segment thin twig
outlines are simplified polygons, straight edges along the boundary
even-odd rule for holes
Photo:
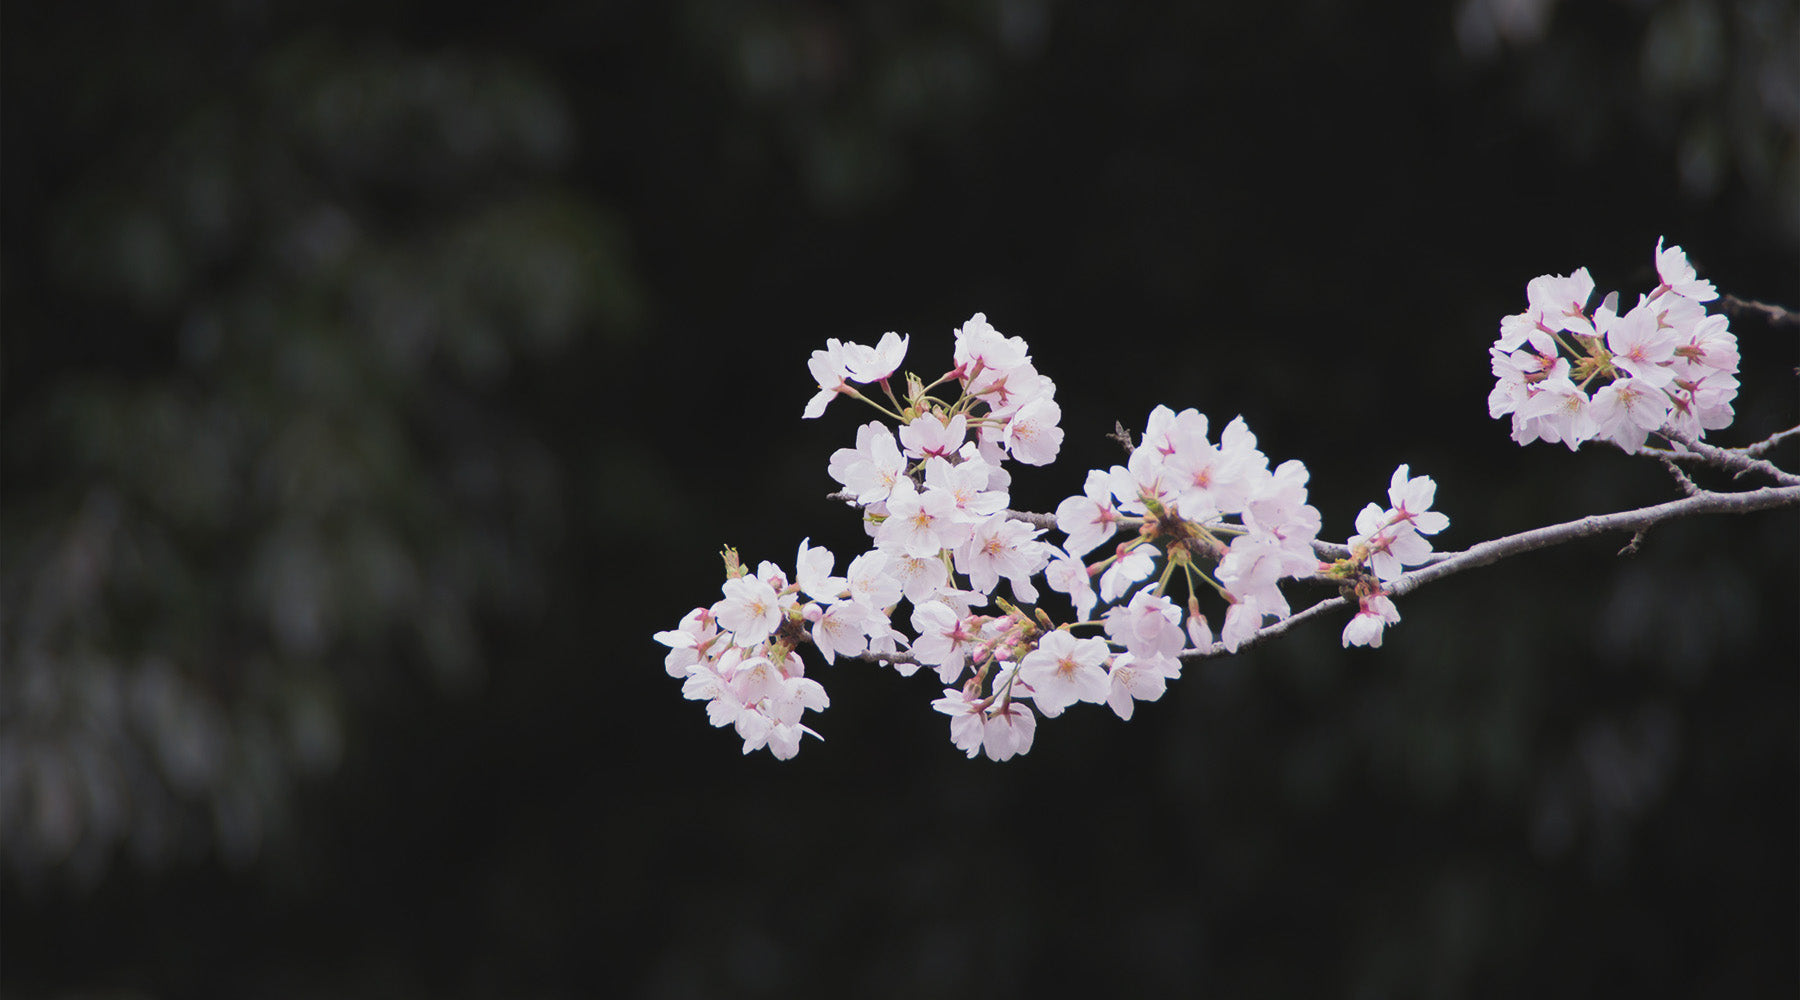
[[[1703,491],[1693,481],[1677,464],[1673,455],[1657,455],[1662,463],[1681,488],[1685,495],[1693,496]]]
[[[1800,434],[1800,424],[1782,431],[1778,432],[1763,440],[1736,450],[1738,450],[1751,457],[1759,456],[1772,449],[1785,439]]]
[[[1789,486],[1800,486],[1800,476],[1786,472],[1767,460],[1749,457],[1742,450],[1721,448],[1701,442],[1683,433],[1666,428],[1659,433],[1709,464],[1734,471],[1741,475],[1753,472],[1765,475],[1777,482]],[[1678,457],[1680,452],[1671,450],[1670,457]]]
[[[1773,326],[1787,326],[1800,327],[1800,314],[1781,306],[1762,302],[1744,299],[1728,294],[1720,297],[1720,304],[1736,318],[1746,313],[1759,313]]]

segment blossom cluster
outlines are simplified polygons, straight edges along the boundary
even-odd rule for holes
[[[1629,453],[1641,448],[1651,432],[1695,438],[1730,425],[1738,386],[1739,347],[1724,315],[1708,314],[1703,304],[1718,298],[1711,283],[1698,278],[1680,246],[1665,247],[1659,238],[1654,259],[1660,284],[1623,314],[1618,311],[1618,292],[1611,293],[1590,310],[1595,285],[1585,266],[1566,276],[1543,275],[1527,283],[1528,311],[1504,318],[1490,355],[1497,382],[1488,399],[1491,417],[1512,416],[1512,438],[1521,445],[1540,439],[1575,449],[1590,439],[1609,440]]]
[[[1401,620],[1399,612],[1383,586],[1397,580],[1405,568],[1430,562],[1433,547],[1426,536],[1436,534],[1448,526],[1448,517],[1430,509],[1435,498],[1436,483],[1428,476],[1410,477],[1407,464],[1395,469],[1388,491],[1390,505],[1386,510],[1371,502],[1356,517],[1357,534],[1349,542],[1351,554],[1348,564],[1367,567],[1368,572],[1352,588],[1360,606],[1342,634],[1343,645],[1381,646],[1385,627]]]
[[[728,576],[720,603],[691,612],[676,631],[658,633],[657,640],[672,648],[664,663],[691,699],[706,700],[713,725],[736,727],[747,752],[767,746],[778,758],[792,757],[806,728],[800,721],[803,710],[825,708],[824,690],[805,677],[796,646],[811,642],[826,659],[895,653],[903,643],[916,646],[913,656],[892,662],[907,675],[935,648],[930,640],[914,644],[893,628],[891,616],[903,598],[912,605],[914,627],[944,615],[1003,636],[1008,629],[970,611],[985,604],[1002,577],[1020,601],[1036,601],[1031,578],[1046,565],[1052,547],[1038,540],[1041,530],[1006,516],[1009,459],[1039,466],[1053,461],[1063,440],[1054,382],[1035,371],[1024,340],[1002,336],[979,313],[957,331],[953,368],[928,386],[910,375],[898,396],[891,383],[911,339],[889,332],[873,347],[832,340],[808,362],[819,389],[802,415],[817,418],[839,394],[867,402],[901,423],[898,435],[878,420],[859,428],[855,447],[838,450],[827,469],[859,508],[875,547],[852,560],[844,577],[831,576],[836,556],[803,541],[791,583],[780,568],[766,562],[751,576],[727,553]],[[934,663],[947,684],[956,679],[967,652],[945,650]],[[956,386],[959,396],[950,403],[930,394],[941,386]],[[878,386],[880,399],[865,394],[858,386]],[[1030,747],[1028,727],[1015,752]],[[997,728],[989,750],[1005,742]],[[1020,714],[1010,710],[994,713],[1003,720]]]
[[[1181,569],[1192,590],[1202,586],[1219,591],[1229,603],[1218,638],[1232,652],[1270,616],[1285,618],[1291,611],[1277,584],[1283,579],[1317,572],[1320,562],[1313,549],[1321,522],[1318,511],[1306,503],[1308,472],[1302,463],[1291,459],[1273,470],[1241,416],[1232,420],[1212,443],[1207,418],[1192,408],[1177,413],[1161,405],[1151,412],[1143,437],[1125,465],[1089,472],[1083,494],[1060,502],[1056,514],[1071,559],[1089,553],[1129,517],[1138,533],[1083,574],[1059,566],[1050,584],[1067,592],[1084,618],[1098,600],[1113,602],[1164,564],[1159,584]],[[1203,619],[1193,625],[1197,644],[1210,644],[1210,632]],[[1100,570],[1098,595],[1089,582],[1094,570]]]
[[[932,707],[950,717],[951,742],[968,755],[1003,760],[1030,750],[1039,717],[1053,718],[1078,703],[1104,704],[1128,720],[1137,701],[1156,701],[1180,671],[1182,654],[1215,651],[1215,638],[1199,596],[1213,593],[1226,604],[1216,647],[1234,652],[1268,623],[1292,614],[1281,581],[1309,577],[1358,595],[1361,610],[1345,631],[1345,644],[1379,645],[1383,627],[1399,617],[1382,586],[1431,552],[1427,536],[1449,523],[1430,508],[1436,485],[1401,466],[1392,480],[1387,511],[1373,504],[1358,518],[1348,557],[1322,563],[1316,549],[1321,516],[1307,501],[1308,470],[1292,459],[1272,468],[1241,416],[1212,438],[1206,415],[1158,406],[1124,464],[1087,472],[1083,492],[1060,502],[1053,518],[1011,512],[1009,460],[1042,466],[1055,460],[1063,439],[1055,384],[1034,367],[1025,340],[1000,334],[978,313],[956,331],[951,367],[929,383],[911,373],[895,379],[911,339],[889,332],[874,347],[832,340],[808,362],[818,389],[802,415],[817,418],[840,395],[865,403],[899,425],[870,421],[827,464],[843,499],[859,509],[872,546],[834,577],[835,554],[802,541],[792,576],[766,561],[750,574],[728,549],[721,601],[689,612],[677,629],[656,634],[687,698],[706,701],[711,723],[736,728],[746,753],[766,747],[779,758],[793,757],[804,734],[803,712],[827,707],[824,689],[806,675],[797,647],[811,643],[829,663],[845,657],[888,663],[904,677],[930,667],[942,688]],[[1039,602],[1038,581],[1069,597],[1074,619],[1058,623]],[[1052,520],[1065,539],[1058,546],[1041,537]],[[1172,583],[1186,590],[1185,608],[1169,596]]]

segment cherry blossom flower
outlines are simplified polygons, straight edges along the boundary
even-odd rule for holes
[[[1027,360],[1012,369],[986,369],[969,380],[965,391],[988,404],[990,421],[982,425],[983,436],[997,439],[1004,430],[1001,426],[1029,404],[1040,401],[1054,401],[1056,387],[1054,381],[1041,373]]]
[[[1152,448],[1166,457],[1182,449],[1184,442],[1198,441],[1205,442],[1208,437],[1208,418],[1197,410],[1190,408],[1177,412],[1165,405],[1159,404],[1153,408],[1147,418],[1144,432],[1140,440],[1140,447]]]
[[[886,500],[898,482],[906,477],[906,460],[895,440],[893,432],[878,421],[873,421],[859,428],[856,447],[852,449],[839,449],[832,454],[828,469],[830,475],[856,497],[858,503],[866,505]]]
[[[814,350],[807,365],[818,386],[818,392],[810,399],[803,412],[803,419],[813,419],[821,416],[829,403],[839,394],[857,392],[849,384],[851,363],[856,345],[847,345],[835,339],[829,339],[825,350]]]
[[[1661,428],[1669,416],[1671,405],[1668,395],[1653,386],[1647,386],[1634,379],[1619,379],[1600,388],[1593,397],[1592,413],[1599,429],[1599,436],[1608,438],[1629,454],[1643,446],[1649,433]]]
[[[1122,546],[1114,562],[1101,575],[1099,591],[1102,601],[1110,603],[1123,597],[1133,585],[1149,577],[1155,570],[1155,559],[1160,553],[1155,544],[1141,543],[1127,549]]]
[[[902,362],[906,353],[910,338],[894,332],[885,333],[874,348],[857,345],[847,345],[845,366],[850,380],[861,383],[877,382],[889,378]]]
[[[1342,643],[1345,648],[1355,645],[1378,647],[1382,645],[1384,626],[1401,621],[1400,614],[1390,598],[1383,592],[1359,599],[1359,612],[1347,623],[1342,635]]]
[[[1273,474],[1258,475],[1258,483],[1243,511],[1243,521],[1251,530],[1272,540],[1281,555],[1284,575],[1293,576],[1310,572],[1317,566],[1313,546],[1323,523],[1318,510],[1307,503],[1307,485],[1310,475],[1304,464],[1296,460],[1288,460],[1280,465]]]
[[[1131,653],[1124,653],[1114,656],[1108,675],[1108,692],[1106,703],[1122,720],[1129,721],[1132,717],[1135,701],[1154,701],[1160,699],[1166,688],[1166,681],[1180,677],[1181,662],[1172,656],[1153,655],[1140,657]]]
[[[787,760],[796,755],[803,733],[819,738],[819,734],[799,722],[801,715],[807,709],[818,711],[828,707],[829,702],[823,687],[805,677],[793,677],[786,681],[780,694],[740,714],[736,725],[737,733],[745,740],[742,753],[747,754],[766,746],[778,760]]]
[[[1680,331],[1689,330],[1707,318],[1706,308],[1701,302],[1676,294],[1665,293],[1660,295],[1648,296],[1640,295],[1637,307],[1651,310],[1658,318],[1660,325]],[[1606,314],[1596,311],[1596,326],[1607,320]]]
[[[1676,335],[1674,330],[1662,326],[1655,310],[1640,305],[1611,323],[1604,334],[1614,365],[1647,388],[1664,388],[1673,380],[1676,374],[1671,366],[1675,359]]]
[[[1702,437],[1705,431],[1719,429],[1729,426],[1734,418],[1732,403],[1738,391],[1738,381],[1733,374],[1713,373],[1692,381],[1682,380],[1671,396],[1670,428],[1693,437]]]
[[[1018,368],[1028,361],[1028,346],[1022,338],[1006,337],[993,328],[983,313],[976,313],[955,332],[954,359],[957,371],[966,377],[979,368],[1005,372]]]
[[[1108,678],[1103,666],[1110,654],[1105,641],[1097,638],[1079,639],[1065,631],[1053,631],[1042,637],[1037,647],[1020,660],[1019,678],[1031,686],[1032,700],[1045,717],[1056,717],[1067,707],[1078,702],[1104,703],[1109,693]]]
[[[856,600],[842,600],[828,606],[813,605],[807,617],[814,623],[810,633],[815,645],[828,664],[834,662],[837,655],[857,656],[868,649],[868,629],[876,614]]]
[[[827,548],[810,546],[810,538],[805,538],[800,544],[796,560],[796,581],[801,592],[817,600],[826,601],[837,600],[844,592],[848,583],[845,578],[830,575],[835,562],[835,555]]]
[[[1705,317],[1689,328],[1673,351],[1676,359],[1674,363],[1679,379],[1697,380],[1713,373],[1737,374],[1740,361],[1737,339],[1730,330],[1728,318],[1722,314]]]
[[[1118,501],[1118,508],[1121,512],[1136,516],[1146,516],[1152,504],[1166,508],[1174,504],[1176,499],[1176,477],[1166,467],[1165,457],[1152,448],[1139,447],[1132,453],[1124,467],[1114,466],[1108,471],[1109,489]]]
[[[1181,626],[1182,611],[1164,596],[1152,594],[1147,590],[1139,590],[1127,605],[1112,608],[1104,616],[1104,630],[1114,641],[1125,646],[1130,653],[1140,657],[1173,657],[1182,649],[1186,638]]]
[[[987,463],[977,455],[972,455],[955,464],[939,457],[926,460],[925,483],[928,488],[941,490],[953,498],[957,518],[965,523],[976,524],[1004,510],[1010,497],[1004,492],[987,488],[990,478]]]
[[[765,655],[745,653],[734,666],[729,666],[729,687],[740,703],[746,706],[753,706],[769,698],[780,698],[784,693],[784,674],[771,658]]]
[[[934,555],[968,537],[969,526],[956,517],[955,498],[945,491],[929,488],[919,491],[909,479],[902,478],[897,483],[887,502],[888,516],[877,531],[876,541],[879,546],[902,554],[923,557]]]
[[[1570,372],[1568,360],[1560,357],[1546,357],[1527,351],[1506,352],[1497,346],[1490,348],[1491,368],[1497,380],[1496,388],[1489,395],[1489,416],[1496,418],[1514,411],[1517,405],[1528,397],[1536,384],[1548,379],[1567,378]]]
[[[902,594],[900,581],[888,573],[890,558],[888,553],[876,549],[858,555],[851,563],[846,572],[846,588],[851,597],[869,608],[889,608],[898,602]]]
[[[697,608],[687,614],[675,630],[657,632],[653,637],[656,641],[672,648],[665,658],[665,668],[670,677],[685,678],[693,667],[701,662],[704,652],[719,633],[716,621],[709,609]]]
[[[1114,503],[1108,474],[1099,470],[1090,470],[1087,475],[1083,494],[1067,498],[1060,502],[1055,512],[1058,529],[1067,536],[1063,547],[1073,558],[1084,556],[1116,533],[1120,516]]]
[[[1003,434],[1003,444],[1015,459],[1029,465],[1048,465],[1056,459],[1065,433],[1058,425],[1061,413],[1060,408],[1052,399],[1040,396],[1023,406],[1007,420]]]
[[[916,606],[943,596],[950,582],[950,570],[939,553],[935,553],[930,556],[917,556],[894,552],[889,559],[888,576],[899,583],[905,597]]]
[[[745,707],[743,701],[732,691],[728,678],[733,663],[742,658],[742,650],[733,647],[713,663],[701,664],[689,672],[682,687],[683,697],[689,700],[704,700],[708,702],[707,709],[709,723],[715,727],[734,725]]]
[[[713,606],[712,613],[722,627],[732,633],[734,643],[741,646],[754,646],[768,638],[779,622],[781,613],[780,601],[773,587],[766,581],[757,577],[746,575],[726,581],[722,588],[725,599]]]
[[[1568,276],[1545,275],[1532,279],[1527,286],[1527,294],[1532,313],[1542,325],[1551,331],[1568,331],[1580,334],[1594,334],[1594,327],[1586,312],[1586,303],[1592,295],[1595,285],[1587,269],[1583,266]],[[1554,349],[1546,350],[1540,347],[1540,353],[1554,353]]]
[[[1165,467],[1170,486],[1175,493],[1175,505],[1186,519],[1205,521],[1221,515],[1242,512],[1250,500],[1259,474],[1266,470],[1266,459],[1255,446],[1256,439],[1240,416],[1233,419],[1222,432],[1220,444],[1216,447],[1206,439],[1204,418],[1190,422],[1184,429],[1181,418],[1192,411],[1184,411],[1176,417],[1176,433],[1171,436],[1172,451],[1166,456]]]
[[[1091,577],[1079,558],[1060,553],[1052,558],[1045,571],[1046,580],[1052,590],[1069,595],[1079,619],[1085,620],[1090,617],[1098,599],[1092,587]]]
[[[819,735],[799,723],[805,710],[821,711],[830,704],[823,686],[803,676],[803,663],[798,655],[790,652],[780,666],[764,655],[744,656],[734,664],[722,656],[720,676],[726,681],[722,689],[701,675],[689,698],[712,697],[708,715],[714,725],[733,724],[744,742],[743,752],[747,754],[766,745],[779,760],[793,757],[803,732]]]
[[[1435,498],[1436,482],[1429,476],[1411,476],[1409,464],[1400,464],[1391,476],[1388,494],[1395,524],[1404,524],[1422,534],[1437,534],[1449,525],[1449,518],[1440,512],[1430,510]]]
[[[957,454],[967,436],[967,417],[961,413],[954,414],[946,421],[940,414],[924,412],[899,429],[899,439],[906,455],[914,460],[930,457],[946,458]]]
[[[1260,606],[1272,610],[1278,608],[1285,614],[1286,604],[1278,589],[1279,580],[1295,573],[1294,554],[1280,538],[1266,532],[1252,531],[1233,539],[1216,572],[1217,579],[1239,598],[1258,597]],[[1317,559],[1308,552],[1303,568],[1309,570],[1317,567]]]
[[[1689,263],[1682,247],[1674,246],[1664,249],[1664,238],[1659,236],[1655,254],[1655,263],[1662,286],[1675,294],[1697,302],[1712,301],[1718,297],[1716,290],[1709,281],[1698,279],[1695,270]]]
[[[1197,598],[1190,597],[1189,611],[1185,628],[1193,649],[1207,650],[1214,641],[1213,631],[1206,616],[1200,613]]]
[[[1032,746],[1036,725],[1036,717],[1025,703],[1018,701],[1007,701],[991,709],[983,725],[982,738],[982,749],[991,760],[1000,762],[1028,752]]]
[[[973,589],[985,594],[991,593],[1001,576],[1009,580],[1014,594],[1022,601],[1034,602],[1038,593],[1028,581],[1048,563],[1050,546],[1035,539],[1043,531],[999,513],[976,525],[967,542],[955,549],[954,561],[957,571],[967,576]]]
[[[1403,525],[1396,525],[1393,511],[1384,511],[1378,504],[1370,503],[1356,517],[1357,534],[1350,539],[1349,545],[1353,551],[1364,550],[1370,570],[1383,582],[1391,582],[1403,573],[1405,565],[1421,562],[1431,551],[1431,542]]]
[[[1527,343],[1535,353],[1547,356],[1556,356],[1557,346],[1551,330],[1547,328],[1538,312],[1528,311],[1504,317],[1500,323],[1500,333],[1495,345],[1498,349],[1508,352],[1515,351]]]
[[[1537,384],[1518,410],[1515,422],[1529,428],[1534,440],[1541,439],[1551,443],[1562,442],[1572,451],[1598,434],[1598,426],[1592,417],[1590,397],[1565,377],[1544,380]]]
[[[912,644],[913,656],[919,663],[935,667],[943,683],[952,683],[965,670],[970,649],[979,644],[978,630],[969,624],[967,615],[936,601],[915,606],[911,617],[912,625],[918,637]]]
[[[995,464],[1007,457],[1022,461],[1021,454],[1035,451],[1053,451],[1060,446],[1061,431],[1054,426],[1060,418],[1060,410],[1055,405],[1055,386],[1051,380],[1038,374],[1028,363],[1011,371],[985,370],[970,382],[965,392],[987,404],[988,412],[977,425],[976,441],[989,461]],[[1046,404],[1054,413],[1041,406],[1034,408],[1018,431],[1024,437],[1014,450],[1009,428],[1014,419],[1034,404]],[[1040,444],[1036,439],[1041,428],[1045,436]]]
[[[971,759],[981,753],[986,720],[985,712],[981,705],[981,700],[962,690],[954,688],[945,688],[942,697],[932,702],[932,709],[950,716],[951,742]]]
[[[1274,613],[1265,603],[1266,596],[1259,594],[1241,596],[1227,609],[1219,640],[1229,652],[1235,652],[1262,627],[1265,616]]]

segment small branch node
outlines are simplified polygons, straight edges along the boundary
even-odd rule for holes
[[[1689,496],[1697,495],[1702,491],[1692,480],[1675,462],[1673,456],[1661,455],[1659,457],[1667,470],[1676,481],[1685,494]]]

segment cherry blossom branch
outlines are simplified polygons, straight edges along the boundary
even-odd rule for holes
[[[1692,496],[1697,495],[1703,491],[1680,467],[1671,456],[1659,456],[1666,470],[1674,478],[1685,495]]]
[[[1800,486],[1762,488],[1744,492],[1704,492],[1688,497],[1634,510],[1590,516],[1485,542],[1409,573],[1389,590],[1401,596],[1440,578],[1468,569],[1484,566],[1515,555],[1617,531],[1641,532],[1671,520],[1707,514],[1742,514],[1800,505]]]
[[[1127,720],[1135,702],[1157,700],[1180,666],[1269,641],[1316,618],[1352,608],[1342,644],[1379,647],[1385,627],[1402,619],[1393,600],[1442,578],[1528,552],[1616,531],[1632,534],[1620,555],[1634,553],[1653,527],[1681,517],[1800,507],[1800,473],[1766,458],[1800,426],[1737,449],[1703,443],[1702,435],[1732,424],[1740,353],[1726,318],[1703,307],[1720,296],[1688,263],[1684,250],[1657,240],[1657,287],[1622,314],[1615,292],[1593,306],[1594,284],[1586,269],[1531,280],[1525,312],[1504,317],[1490,352],[1489,416],[1510,418],[1515,443],[1605,444],[1661,462],[1685,497],[1665,503],[1523,531],[1454,552],[1434,552],[1431,538],[1450,524],[1434,506],[1436,482],[1400,464],[1389,481],[1386,502],[1365,505],[1346,544],[1317,541],[1321,515],[1307,501],[1307,469],[1295,459],[1273,466],[1240,416],[1213,434],[1204,413],[1156,406],[1138,444],[1121,424],[1112,436],[1128,454],[1125,465],[1090,471],[1082,488],[1047,513],[1012,510],[1003,461],[1051,465],[1064,440],[1054,382],[1034,368],[1025,341],[1000,334],[979,312],[955,332],[954,368],[929,383],[908,372],[902,400],[893,383],[911,338],[890,331],[873,347],[830,339],[807,363],[819,389],[801,415],[815,419],[839,395],[870,402],[861,386],[876,386],[893,406],[876,406],[899,430],[877,422],[859,427],[855,447],[834,451],[827,469],[844,489],[828,496],[857,508],[874,545],[835,577],[831,550],[802,541],[791,572],[765,559],[752,574],[729,547],[721,601],[689,611],[677,629],[655,633],[685,698],[706,701],[710,724],[734,727],[747,752],[766,747],[779,759],[793,757],[808,729],[802,714],[830,706],[825,689],[806,675],[798,647],[811,644],[825,657],[891,665],[906,677],[929,666],[946,687],[930,707],[948,717],[953,746],[1003,761],[1030,750],[1038,716],[1051,720],[1076,703],[1102,703]],[[1732,493],[1705,489],[1692,473],[1700,466],[1776,484]],[[1783,325],[1800,325],[1800,313],[1727,297],[1721,307]],[[1059,623],[1036,602],[1036,576],[1072,603],[1075,621]],[[1292,615],[1282,580],[1320,586],[1327,596]],[[1227,603],[1216,632],[1201,606],[1210,593]],[[891,620],[903,600],[911,603],[913,637]],[[1185,610],[1166,593],[1172,584],[1188,591]],[[994,592],[1003,578],[1013,587],[1011,603]],[[1040,537],[1052,528],[1068,536],[1061,546]]]
[[[1747,448],[1722,448],[1701,442],[1686,434],[1666,427],[1661,434],[1680,447],[1667,449],[1645,448],[1644,452],[1661,458],[1668,462],[1694,461],[1735,472],[1739,477],[1751,473],[1760,473],[1781,484],[1791,486],[1800,485],[1800,476],[1789,473],[1770,462],[1752,456],[1773,447],[1774,442],[1800,429],[1790,429]]]
[[[1462,551],[1433,553],[1428,564],[1407,573],[1385,589],[1393,597],[1403,596],[1440,579],[1528,552],[1615,532],[1631,531],[1635,534],[1626,551],[1634,551],[1648,529],[1672,520],[1709,514],[1741,514],[1787,507],[1800,507],[1800,485],[1729,493],[1697,489],[1686,498],[1634,510],[1592,516],[1530,530],[1480,543]],[[1340,596],[1322,600],[1301,611],[1261,629],[1240,644],[1239,651],[1271,641],[1304,624],[1357,604],[1355,598]],[[852,658],[875,664],[910,664],[919,662],[909,653],[865,652]],[[1217,641],[1205,650],[1188,650],[1179,657],[1186,662],[1224,656],[1228,651]],[[1314,548],[1326,554],[1348,553],[1344,546],[1319,541]],[[1046,515],[1023,512],[1031,519],[1052,519]]]
[[[920,662],[909,652],[885,652],[866,651],[856,654],[842,654],[839,659],[857,660],[877,665],[890,664],[916,664]]]
[[[1727,294],[1719,297],[1720,304],[1735,318],[1744,314],[1760,314],[1773,326],[1800,326],[1800,314],[1780,306],[1763,302],[1744,299]]]
[[[1800,485],[1724,493],[1702,490],[1689,497],[1639,509],[1584,518],[1522,532],[1478,544],[1460,552],[1440,553],[1436,561],[1407,573],[1385,589],[1391,596],[1402,596],[1445,577],[1538,549],[1556,546],[1612,532],[1631,531],[1638,537],[1654,526],[1680,518],[1710,514],[1740,514],[1787,507],[1800,507]],[[1239,650],[1267,642],[1313,619],[1357,604],[1351,597],[1327,598],[1285,619],[1263,628],[1240,644]],[[1182,660],[1201,660],[1223,655],[1227,650],[1216,642],[1209,649],[1181,653]]]
[[[1054,515],[1025,511],[1019,511],[1008,509],[1002,512],[1008,517],[1031,525],[1035,527],[1048,530],[1057,528],[1057,523]]]
[[[1750,456],[1759,456],[1771,450],[1781,442],[1789,438],[1800,434],[1800,424],[1774,434],[1762,441],[1737,449]]]
[[[1041,529],[1049,530],[1057,528],[1056,517],[1052,514],[1007,509],[1002,512],[1008,517]],[[846,491],[841,491],[827,495],[826,499],[843,502],[862,507],[855,495]],[[1124,517],[1120,519],[1120,523],[1130,526],[1143,523],[1141,518]]]
[[[1748,459],[1744,453],[1800,431],[1798,427],[1746,449],[1720,449],[1690,441],[1680,442],[1688,448],[1700,445],[1691,453],[1644,449],[1661,456],[1688,495],[1683,499],[1639,509],[1586,517],[1490,540],[1461,551],[1430,553],[1425,564],[1407,573],[1384,589],[1395,598],[1442,578],[1528,552],[1613,532],[1632,531],[1634,536],[1620,554],[1634,553],[1649,529],[1667,521],[1706,514],[1741,513],[1800,506],[1800,479],[1766,463]],[[1761,471],[1789,485],[1739,492],[1720,492],[1701,489],[1673,463],[1678,458],[1693,458],[1742,472]],[[1267,642],[1315,619],[1358,604],[1354,597],[1340,596],[1321,600],[1301,611],[1262,628],[1239,644],[1239,650]],[[917,664],[917,660],[908,652],[881,653],[872,651],[849,657],[876,664]],[[1055,527],[1054,515],[1008,509],[1007,516],[1046,529]],[[1315,540],[1313,547],[1325,561],[1346,558],[1351,549],[1341,544]],[[1205,650],[1189,650],[1180,655],[1183,660],[1210,659],[1229,652],[1217,641]],[[1339,586],[1343,581],[1322,575],[1296,579]],[[833,494],[830,499],[854,502],[853,495]]]

